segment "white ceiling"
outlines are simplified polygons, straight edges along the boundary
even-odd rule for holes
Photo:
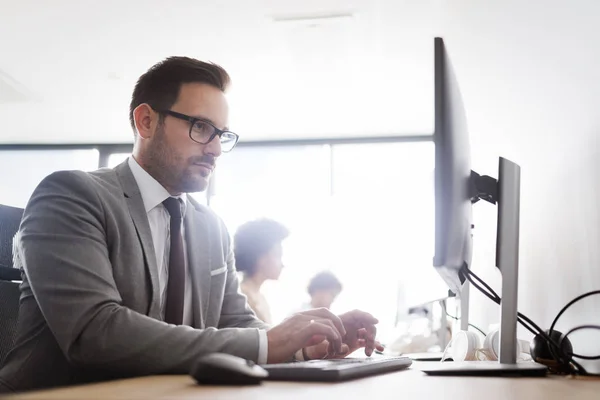
[[[51,0],[0,0],[0,143],[130,142],[132,137],[127,120],[129,98],[136,79],[152,64],[170,55],[186,55],[222,64],[232,75],[230,126],[246,140],[276,138],[432,133],[433,127],[433,36],[444,36],[463,94],[474,148],[508,152],[509,157],[526,146],[512,146],[514,139],[528,142],[528,146],[546,146],[553,136],[549,132],[569,131],[574,121],[588,131],[599,126],[596,109],[600,99],[600,35],[597,25],[600,7],[598,0],[515,0],[492,1],[470,0],[184,0],[167,2],[155,0]]]
[[[129,142],[132,138],[127,119],[129,98],[136,79],[151,65],[170,55],[185,55],[219,63],[229,71],[233,81],[230,93],[231,113],[230,126],[246,140],[252,139],[431,133],[433,114],[433,38],[436,34],[438,1],[382,0],[302,0],[230,0],[176,1],[140,0],[70,1],[0,0],[0,143]]]

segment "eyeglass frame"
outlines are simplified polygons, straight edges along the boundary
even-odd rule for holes
[[[189,132],[188,132],[190,139],[196,143],[206,145],[210,143],[218,135],[220,140],[222,136],[225,132],[233,134],[236,140],[230,150],[221,150],[227,153],[234,149],[239,140],[239,135],[231,131],[227,130],[222,130],[216,127],[212,122],[208,120],[203,118],[195,117],[180,113],[175,111],[169,110],[155,110],[159,113],[167,114],[175,118],[189,122],[190,124]],[[192,130],[195,123],[200,121],[206,123],[211,126],[214,130],[214,132],[206,143],[203,143],[197,140],[192,137]]]

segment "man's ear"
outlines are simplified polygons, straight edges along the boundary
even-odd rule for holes
[[[141,138],[147,139],[151,138],[155,130],[156,125],[158,124],[158,120],[159,116],[148,104],[142,103],[134,109],[133,113],[134,123],[136,130],[138,134]]]

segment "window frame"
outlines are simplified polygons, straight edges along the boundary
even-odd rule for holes
[[[241,140],[237,143],[236,148],[250,147],[273,148],[287,146],[329,145],[329,151],[333,153],[335,145],[352,144],[397,143],[433,142],[435,137],[431,134],[411,134],[407,135],[386,135],[370,136],[317,138],[303,139],[248,140],[248,141]],[[133,143],[91,143],[45,144],[40,143],[36,144],[0,144],[0,151],[15,150],[83,150],[96,149],[99,153],[99,157],[98,168],[107,167],[109,158],[112,154],[123,153],[130,153],[133,149]],[[212,179],[208,189],[207,204],[210,208],[210,199],[211,187],[219,179],[216,175],[214,180]],[[333,171],[333,157],[330,157],[330,171]]]

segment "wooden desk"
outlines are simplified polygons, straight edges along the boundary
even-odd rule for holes
[[[457,400],[534,400],[575,399],[596,400],[600,399],[600,380],[592,379],[556,377],[540,378],[482,378],[430,377],[417,370],[418,365],[414,365],[411,369],[394,373],[339,383],[266,382],[258,386],[198,386],[189,376],[153,376],[35,392],[7,396],[6,399],[45,399],[49,400],[90,399],[253,399],[261,400],[274,399],[355,399],[376,400],[390,398],[408,400],[450,399]]]

